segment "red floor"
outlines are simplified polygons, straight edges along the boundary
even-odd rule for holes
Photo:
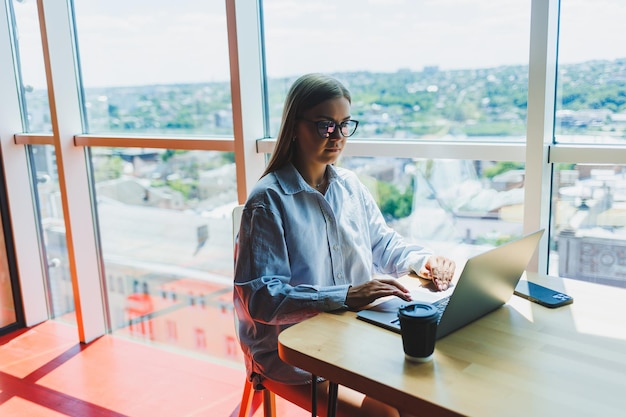
[[[0,417],[74,416],[79,417],[101,416],[156,417],[228,417],[239,402],[244,378],[244,369],[182,355],[117,337],[106,335],[87,345],[77,344],[77,332],[74,326],[54,321],[47,321],[37,326],[0,337]],[[303,417],[311,414],[277,397],[277,417]],[[255,416],[263,415],[260,410]]]

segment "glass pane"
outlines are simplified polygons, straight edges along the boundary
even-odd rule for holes
[[[202,151],[182,151],[146,149],[93,148],[92,158],[109,308],[112,327],[116,333],[142,340],[161,343],[190,351],[227,359],[242,360],[238,343],[235,337],[232,305],[233,245],[231,214],[237,202],[234,156],[230,153]]]
[[[149,133],[185,135],[232,135],[232,121],[225,2],[185,0],[158,3],[158,8],[153,0],[112,0],[108,1],[82,0],[75,2],[77,33],[84,92],[88,133],[144,134]]]
[[[606,144],[624,143],[626,136],[626,43],[617,41],[616,34],[623,33],[623,23],[626,19],[626,3],[622,0],[601,0],[592,2],[576,0],[561,0],[561,8],[558,61],[555,137],[558,142]]]
[[[24,100],[26,109],[25,122],[25,133],[51,133],[52,129],[44,62],[40,28],[38,19],[37,2],[14,0],[13,5],[17,30],[18,63],[23,85]]]
[[[524,165],[510,162],[474,161],[470,160],[416,159],[364,157],[342,157],[340,165],[355,171],[374,196],[389,225],[404,236],[418,243],[432,248],[442,254],[453,252],[464,257],[498,246],[522,235],[522,225],[524,205]]]
[[[554,208],[550,263],[550,274],[573,278],[626,288],[626,165],[559,164],[555,169],[553,204]]]
[[[44,247],[48,266],[47,283],[49,316],[75,324],[75,308],[65,232],[65,223],[61,198],[54,146],[48,145],[28,146],[31,155],[32,167],[36,181],[36,189],[39,212],[44,236]]]
[[[330,0],[302,3],[277,0],[263,0],[264,11],[271,134],[277,135],[284,97],[293,80],[304,73],[317,72],[333,74],[344,82],[353,94],[353,116],[361,122],[356,138],[380,138],[521,141],[525,140],[526,120],[530,11],[531,2],[513,0],[486,2],[481,0],[451,1],[364,2],[355,0],[337,2]]]

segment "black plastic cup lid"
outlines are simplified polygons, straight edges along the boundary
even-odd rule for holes
[[[429,318],[438,313],[438,310],[433,306],[429,304],[416,303],[414,304],[409,304],[404,306],[399,309],[399,315],[410,318]]]

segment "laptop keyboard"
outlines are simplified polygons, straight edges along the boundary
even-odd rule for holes
[[[432,304],[439,312],[439,316],[437,322],[439,323],[440,320],[444,311],[448,305],[450,298],[450,296],[438,300]]]

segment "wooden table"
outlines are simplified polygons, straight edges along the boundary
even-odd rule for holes
[[[394,406],[420,415],[525,416],[621,416],[626,414],[626,290],[574,280],[540,276],[528,273],[528,279],[574,296],[574,304],[556,309],[550,309],[513,296],[505,306],[469,325],[437,341],[433,361],[422,364],[405,362],[400,335],[356,319],[355,312],[324,313],[293,326],[279,335],[279,355],[287,362],[337,383],[357,390]],[[406,285],[417,282],[414,278],[402,277]]]

